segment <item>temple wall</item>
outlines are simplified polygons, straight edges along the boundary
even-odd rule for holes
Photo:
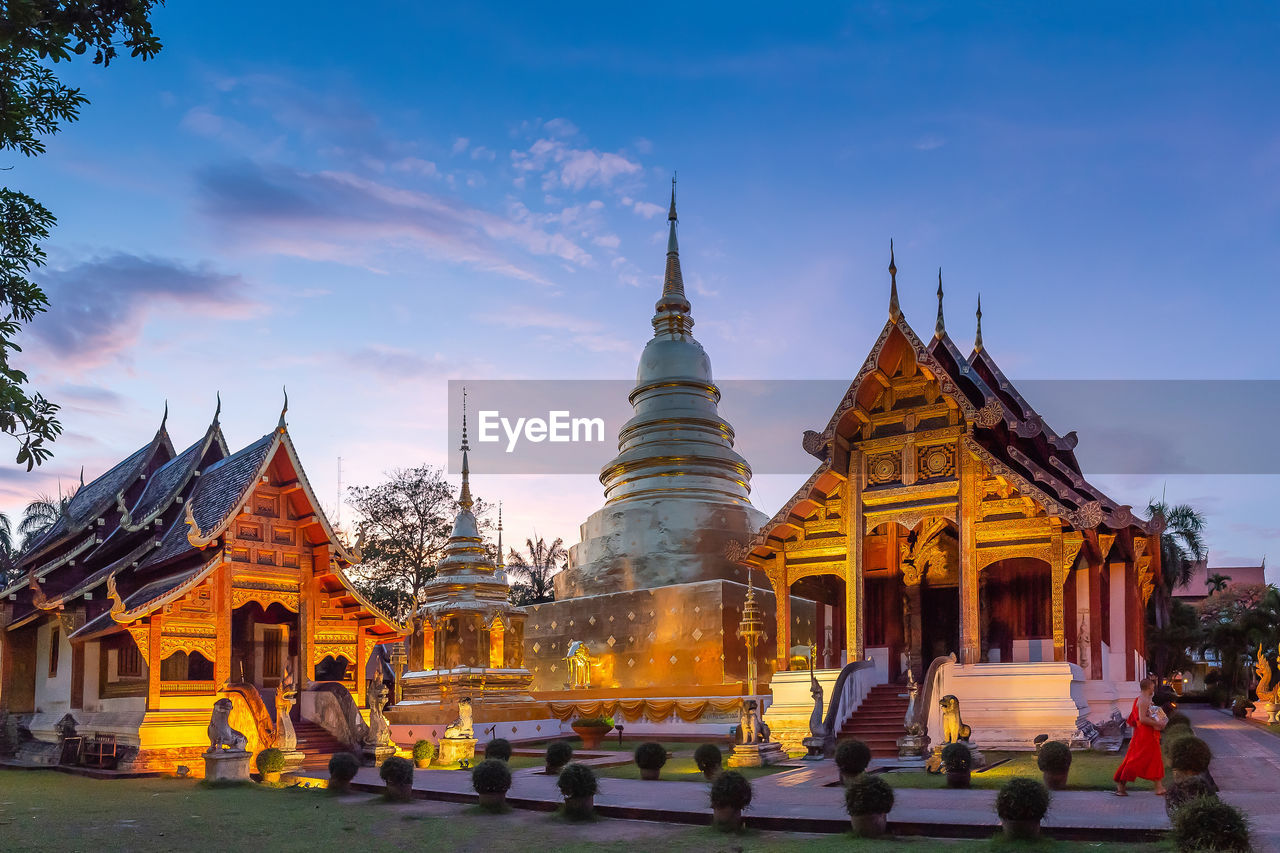
[[[72,659],[71,647],[65,632],[57,622],[46,622],[37,628],[36,636],[35,703],[38,712],[49,714],[64,714],[70,710]],[[56,676],[49,677],[51,632],[57,627],[59,644]]]
[[[928,721],[928,733],[934,744],[942,742],[941,710],[937,702],[944,695],[954,695],[959,699],[961,720],[973,728],[972,743],[983,749],[1033,749],[1035,736],[1046,733],[1053,740],[1072,741],[1080,723],[1089,718],[1092,711],[1087,696],[1085,674],[1080,667],[1070,663],[1049,661],[1038,663],[963,664],[947,663],[938,669]]]

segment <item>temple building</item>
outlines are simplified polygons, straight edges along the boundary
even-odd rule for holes
[[[734,635],[746,594],[747,569],[725,555],[730,543],[747,539],[766,519],[749,501],[750,466],[733,448],[734,429],[718,412],[720,392],[713,380],[710,359],[692,333],[691,306],[684,289],[677,238],[677,220],[673,182],[664,282],[652,319],[653,336],[642,352],[630,401],[636,413],[619,431],[619,454],[601,470],[605,504],[581,525],[581,541],[570,549],[568,568],[555,576],[556,602],[528,606],[527,655],[537,694],[561,702],[562,713],[578,698],[686,697],[686,714],[700,701],[729,706],[718,697],[742,695],[747,666],[744,646]],[[766,684],[772,668],[767,661],[760,678]]]
[[[1087,482],[1074,453],[1076,435],[1056,433],[1003,374],[982,339],[980,302],[975,346],[966,358],[944,328],[941,272],[935,333],[927,343],[916,335],[901,312],[891,250],[889,316],[870,353],[823,429],[804,433],[803,447],[819,461],[814,473],[744,545],[740,557],[767,577],[779,602],[776,668],[788,669],[792,642],[786,606],[796,595],[818,602],[818,662],[873,660],[879,684],[923,679],[931,662],[954,654],[950,692],[969,702],[974,730],[1002,728],[997,740],[1015,746],[1041,732],[1069,737],[1080,723],[1110,717],[1118,698],[1131,699],[1145,673],[1144,611],[1158,570],[1160,521],[1146,522]]]
[[[74,736],[100,745],[109,741],[120,769],[170,769],[183,763],[198,772],[212,706],[221,697],[233,699],[233,723],[256,749],[278,742],[277,708],[289,713],[294,688],[302,694],[289,719],[307,717],[318,689],[328,697],[321,705],[340,706],[353,715],[364,700],[363,663],[373,645],[402,636],[403,628],[366,602],[345,573],[360,557],[337,537],[308,483],[281,413],[277,428],[246,447],[230,453],[216,414],[202,437],[178,453],[163,421],[150,442],[77,491],[58,520],[20,559],[21,580],[0,592],[0,710],[24,735],[18,755],[28,760],[58,762],[63,739]]]

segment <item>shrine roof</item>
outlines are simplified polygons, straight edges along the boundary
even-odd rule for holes
[[[172,592],[202,573],[202,569],[194,569],[154,581],[136,591],[123,600],[123,608],[125,612],[133,612],[147,609],[148,605],[154,603],[158,606],[162,597]],[[112,611],[107,611],[89,621],[69,637],[70,640],[82,640],[113,631],[120,625],[113,616]]]

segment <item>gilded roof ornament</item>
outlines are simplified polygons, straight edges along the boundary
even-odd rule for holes
[[[505,565],[503,553],[503,506],[501,500],[499,503],[497,535],[497,557],[496,566],[498,570],[505,570]]]
[[[981,319],[982,321],[981,298],[979,293],[977,303],[976,318],[977,322],[974,349],[975,352],[981,352],[983,348],[982,330]]]
[[[655,306],[655,315],[652,321],[656,333],[661,334],[665,333],[681,336],[688,334],[693,324],[689,312],[691,307],[685,294],[678,252],[676,198],[676,180],[673,176],[671,200],[669,211],[669,233],[662,296]]]
[[[283,396],[283,403],[278,422],[277,427],[282,433],[286,430],[286,417],[288,409],[288,404],[287,387],[282,386]]]
[[[891,276],[891,289],[889,307],[889,317],[892,322],[896,323],[902,318],[902,313],[900,308],[898,292],[896,282],[896,273],[897,269],[895,264],[893,242],[891,237],[890,245],[891,257],[888,269]]]
[[[216,407],[213,419],[213,424],[218,424],[220,420],[220,415],[222,406],[220,394],[220,390],[216,392]]]
[[[467,392],[464,385],[462,392],[462,440],[460,448],[462,452],[462,484],[458,503],[461,508],[468,511],[473,507],[473,501],[469,484],[469,466],[468,453],[470,449],[468,439],[466,405]]]
[[[942,270],[939,266],[938,278],[937,299],[938,303],[936,324],[935,329],[935,337],[942,337],[945,333],[945,328],[943,308],[943,299]]]

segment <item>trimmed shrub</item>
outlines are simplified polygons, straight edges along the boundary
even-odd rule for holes
[[[997,796],[996,805],[997,814],[1002,820],[1017,821],[1041,821],[1047,812],[1050,804],[1050,792],[1041,782],[1025,777],[1016,777],[1009,780],[1000,790]]]
[[[694,757],[695,764],[701,772],[708,773],[723,766],[723,753],[716,744],[707,743],[701,745],[695,750]]]
[[[1051,773],[1063,773],[1069,771],[1072,761],[1072,754],[1070,749],[1066,744],[1059,741],[1047,741],[1041,746],[1037,759],[1037,766],[1042,772]]]
[[[509,761],[512,753],[512,748],[510,742],[503,738],[495,738],[487,743],[485,747],[484,754],[485,759],[495,759],[503,761]]]
[[[895,799],[893,788],[878,774],[861,774],[847,787],[845,797],[846,810],[851,817],[866,815],[886,814],[892,809]]]
[[[1210,748],[1203,740],[1193,735],[1177,739],[1169,748],[1169,757],[1172,769],[1183,772],[1198,774],[1208,771],[1212,756]]]
[[[634,754],[634,759],[637,766],[645,770],[659,770],[667,762],[667,754],[664,746],[656,742],[645,742],[636,747]]]
[[[415,742],[412,752],[413,758],[415,762],[422,761],[429,761],[433,759],[436,753],[436,749],[433,743],[428,740],[422,739]]]
[[[386,759],[381,766],[379,773],[381,779],[388,784],[407,786],[412,784],[414,776],[414,765],[410,760],[397,756],[393,756]]]
[[[1165,730],[1166,732],[1171,728],[1175,726],[1184,725],[1190,730],[1192,727],[1190,719],[1184,712],[1176,711],[1168,715],[1168,722]]]
[[[573,750],[572,746],[569,742],[562,740],[551,742],[547,747],[545,760],[548,767],[562,767],[570,762],[573,756]]]
[[[1172,727],[1167,727],[1162,734],[1161,739],[1161,748],[1166,758],[1169,756],[1174,745],[1178,741],[1182,739],[1194,736],[1190,727],[1182,725]]]
[[[1237,808],[1214,797],[1202,797],[1186,803],[1175,814],[1173,821],[1173,837],[1179,851],[1222,851],[1226,853],[1246,853],[1251,849],[1248,823],[1242,811]]]
[[[582,717],[575,719],[570,726],[597,727],[611,727],[615,724],[611,717],[596,716],[594,717]]]
[[[577,763],[570,763],[563,769],[559,775],[557,783],[559,790],[564,797],[581,797],[594,796],[598,790],[598,780],[593,770],[588,766]]]
[[[712,808],[729,808],[741,810],[747,808],[752,801],[753,791],[751,783],[739,772],[731,770],[719,775],[711,785],[710,794],[710,800]]]
[[[972,754],[968,746],[961,742],[954,742],[943,747],[941,754],[942,769],[946,772],[965,772],[971,770]]]
[[[260,751],[256,757],[255,761],[257,768],[260,773],[278,773],[283,771],[285,766],[285,757],[282,751],[274,747]]]
[[[474,790],[480,794],[505,794],[510,788],[512,784],[512,775],[506,761],[498,758],[487,758],[475,766],[472,770],[472,782]]]
[[[1172,821],[1177,811],[1190,802],[1205,797],[1217,797],[1218,787],[1208,774],[1199,774],[1184,779],[1171,782],[1167,787],[1165,798],[1166,811]]]
[[[855,776],[865,771],[870,762],[872,757],[870,749],[864,742],[857,740],[845,740],[838,744],[835,753],[835,763],[841,773],[850,776]]]
[[[354,755],[348,752],[339,752],[331,756],[328,766],[329,775],[332,782],[339,786],[343,786],[350,783],[359,770],[361,765],[360,760]]]

